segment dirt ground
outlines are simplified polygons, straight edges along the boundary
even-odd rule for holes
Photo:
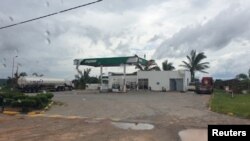
[[[178,133],[179,131],[192,128],[197,129],[206,129],[208,124],[250,124],[250,120],[219,114],[209,111],[207,106],[210,96],[211,95],[197,95],[191,92],[185,93],[169,92],[165,93],[157,92],[133,92],[124,94],[104,93],[85,91],[73,91],[69,92],[63,92],[55,93],[53,100],[57,101],[57,105],[52,106],[52,108],[44,114],[35,117],[22,115],[16,116],[9,116],[0,114],[0,141],[34,141],[32,140],[41,141],[83,141],[159,141],[163,140],[174,141],[179,141]],[[119,121],[138,124],[139,123],[148,123],[154,125],[153,130],[143,130],[121,129],[116,127],[111,123],[114,121]]]
[[[0,140],[3,141],[58,141],[120,141],[163,141],[167,139],[170,141],[176,141],[178,138],[177,134],[181,127],[169,126],[167,129],[157,125],[153,130],[145,130],[141,131],[120,129],[112,126],[111,121],[107,119],[98,120],[92,119],[73,119],[59,118],[37,117],[13,116],[6,116],[0,115]]]

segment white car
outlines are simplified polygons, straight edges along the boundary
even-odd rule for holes
[[[196,84],[193,82],[189,83],[189,85],[187,87],[188,91],[195,91],[196,89]]]

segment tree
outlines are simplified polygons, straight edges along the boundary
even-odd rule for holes
[[[15,73],[13,79],[12,77],[8,77],[7,81],[6,85],[7,83],[7,87],[17,88],[18,85],[17,82],[20,77],[27,76],[27,73],[25,72],[21,72],[20,74],[17,72]]]
[[[31,74],[33,75],[32,76],[40,77],[45,76],[43,74],[39,74],[35,72]]]
[[[236,79],[241,80],[248,80],[249,79],[247,74],[241,73],[237,75],[236,74]]]
[[[85,89],[86,85],[86,82],[87,84],[90,79],[90,76],[89,75],[91,70],[92,69],[88,68],[83,71],[85,72],[83,72],[79,70],[78,71],[78,75],[75,75],[76,80],[75,78],[74,83],[76,87],[81,89]]]
[[[148,61],[146,65],[145,67],[144,65],[144,67],[139,64],[137,64],[135,68],[138,69],[142,70],[143,71],[160,71],[160,68],[155,61],[155,60],[152,59]]]
[[[191,81],[193,82],[195,79],[195,72],[198,71],[203,73],[207,73],[208,72],[204,71],[205,69],[209,68],[209,62],[203,62],[201,61],[208,57],[203,53],[205,52],[201,52],[197,54],[195,49],[190,52],[190,56],[187,55],[188,62],[184,61],[182,62],[185,64],[181,65],[179,65],[189,70],[191,74]]]
[[[250,68],[247,73],[248,74],[242,73],[241,73],[235,76],[236,79],[241,80],[250,80]]]
[[[88,79],[89,81],[90,76],[89,75],[91,71],[91,70],[92,69],[88,68],[84,70],[83,77],[86,83],[87,81]]]
[[[174,67],[172,62],[168,62],[168,60],[166,60],[162,63],[162,67],[164,71],[171,71],[175,69],[175,67]]]
[[[18,75],[21,77],[27,76],[27,73],[26,72],[22,72]]]
[[[249,80],[250,78],[250,69],[249,67],[248,74]]]

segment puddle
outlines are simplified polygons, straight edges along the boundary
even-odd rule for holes
[[[181,141],[207,141],[208,136],[207,133],[207,129],[186,129],[188,130],[183,130],[178,133],[178,134],[180,137]]]
[[[152,130],[154,127],[154,125],[145,123],[135,123],[119,122],[112,122],[112,126],[113,125],[118,128],[128,130],[128,129],[135,130]]]

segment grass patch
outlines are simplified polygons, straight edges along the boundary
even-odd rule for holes
[[[214,95],[211,99],[210,104],[211,110],[215,112],[222,113],[230,115],[233,115],[246,118],[250,118],[250,94],[235,94],[233,98],[232,98],[231,94],[227,93],[221,90],[216,90],[214,93]]]

